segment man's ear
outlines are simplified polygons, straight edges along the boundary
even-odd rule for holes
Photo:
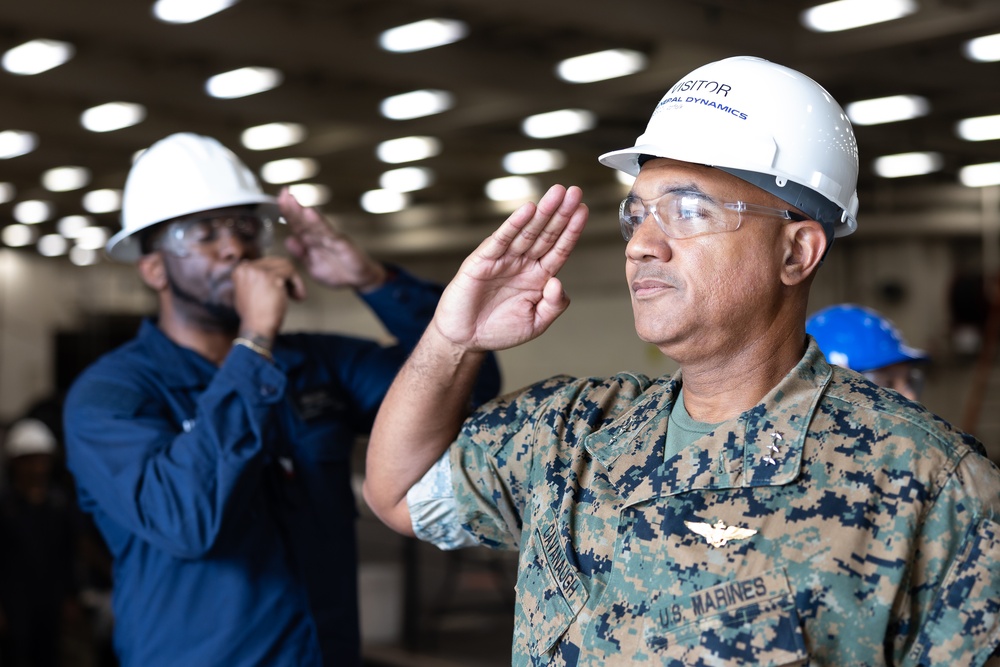
[[[827,247],[827,238],[822,224],[813,220],[806,220],[787,223],[783,228],[784,248],[785,253],[781,276],[783,284],[790,286],[797,285],[810,278],[815,272],[821,263]]]
[[[153,290],[159,292],[168,288],[167,274],[162,253],[158,251],[155,251],[144,255],[138,261],[137,266],[140,276],[145,284]]]

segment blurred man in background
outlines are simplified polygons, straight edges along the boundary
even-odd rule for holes
[[[872,309],[853,304],[841,304],[828,307],[816,312],[807,320],[806,331],[814,337],[829,363],[859,372],[876,384],[895,390],[910,400],[918,400],[923,388],[926,364],[929,360],[927,352],[908,346],[899,331],[891,321]]]
[[[66,633],[78,630],[81,614],[76,567],[77,530],[75,508],[56,483],[55,472],[61,454],[57,440],[51,430],[41,420],[26,418],[14,423],[6,435],[3,451],[7,461],[8,487],[0,497],[0,650],[0,664],[13,667],[55,667],[62,664],[61,651]]]
[[[158,318],[145,322],[134,340],[100,359],[78,378],[66,399],[65,422],[69,466],[76,479],[81,507],[93,515],[114,556],[115,647],[124,666],[193,665],[358,665],[360,661],[356,582],[355,505],[350,482],[352,444],[368,431],[387,388],[432,315],[441,289],[376,261],[313,209],[302,208],[286,190],[277,200],[262,192],[252,172],[229,150],[212,138],[183,133],[169,136],[147,149],[132,166],[124,191],[121,230],[106,247],[113,259],[136,263],[140,277],[158,296]],[[306,297],[301,269],[323,287],[353,289],[399,342],[387,348],[372,340],[338,335],[280,334],[289,303]],[[479,378],[474,403],[496,394],[500,377],[492,358]],[[265,255],[280,215],[288,222],[287,257]]]

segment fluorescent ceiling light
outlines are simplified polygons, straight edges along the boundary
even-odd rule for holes
[[[84,128],[93,132],[108,132],[136,125],[146,117],[146,108],[140,104],[125,102],[112,102],[90,108],[83,112],[80,120]]]
[[[380,46],[386,50],[394,52],[411,52],[433,48],[455,42],[465,37],[468,33],[468,27],[464,22],[450,19],[428,19],[386,30],[382,33],[379,39]]]
[[[522,123],[522,130],[525,135],[534,138],[549,138],[579,133],[593,128],[596,124],[596,117],[592,112],[580,109],[566,109],[529,116]]]
[[[379,183],[382,189],[400,192],[410,192],[428,187],[433,181],[433,171],[425,167],[404,167],[384,172],[380,177]]]
[[[97,214],[114,212],[120,209],[121,205],[121,190],[113,189],[99,189],[88,192],[84,195],[82,202],[84,209],[90,213]]]
[[[360,204],[365,211],[375,214],[381,214],[401,211],[408,205],[409,199],[405,193],[382,189],[366,191],[361,197]]]
[[[75,50],[72,44],[56,40],[36,39],[22,44],[7,51],[0,62],[4,69],[14,74],[25,75],[31,75],[38,74],[58,66],[68,61],[73,55]]]
[[[297,123],[274,122],[253,127],[244,130],[241,136],[242,145],[251,150],[268,150],[285,147],[299,143],[306,137],[306,131],[304,126]]]
[[[433,137],[425,136],[410,136],[381,142],[376,149],[377,157],[384,162],[395,164],[415,161],[432,157],[440,153],[441,148],[439,140]]]
[[[74,239],[79,237],[81,231],[93,225],[93,219],[87,216],[81,215],[71,215],[59,219],[56,226],[58,233],[68,239]]]
[[[310,158],[288,158],[265,163],[261,169],[261,177],[266,182],[274,184],[288,183],[305,180],[313,177],[319,170],[318,162]]]
[[[409,92],[386,98],[380,103],[380,111],[384,117],[395,120],[405,120],[437,114],[452,108],[453,104],[453,95],[447,91],[426,89]]]
[[[29,153],[37,147],[38,143],[38,137],[34,133],[25,131],[15,130],[8,130],[0,132],[0,159],[8,159]]]
[[[508,153],[503,159],[502,163],[505,170],[512,174],[529,174],[556,170],[562,168],[566,162],[564,152],[552,149],[533,149]]]
[[[165,23],[182,24],[195,22],[219,12],[235,4],[239,0],[157,0],[152,9],[154,16]]]
[[[959,170],[959,179],[962,184],[969,187],[982,187],[994,185],[1000,185],[1000,162],[995,162],[966,166]]]
[[[500,202],[518,200],[534,199],[537,192],[537,187],[532,179],[522,176],[510,176],[493,179],[486,184],[485,193],[489,199]]]
[[[210,77],[207,81],[205,87],[208,94],[217,98],[230,99],[243,97],[271,90],[281,84],[284,75],[278,69],[262,67],[245,67]]]
[[[54,212],[54,207],[51,202],[40,200],[25,200],[15,205],[13,211],[13,217],[19,222],[25,224],[35,224],[47,221],[51,218]]]
[[[81,266],[86,266],[95,264],[98,262],[99,256],[95,249],[88,249],[75,246],[69,250],[69,259],[74,265]]]
[[[645,55],[637,51],[625,49],[612,49],[569,58],[562,61],[556,67],[557,76],[565,81],[573,83],[587,83],[610,79],[629,75],[642,70],[646,67],[647,60]]]
[[[54,192],[65,192],[80,189],[89,183],[90,179],[90,171],[84,167],[78,166],[65,166],[51,169],[44,172],[41,179],[43,186],[48,190]]]
[[[330,189],[324,185],[319,184],[299,183],[287,187],[291,195],[303,206],[307,207],[320,206],[328,202],[331,197]]]
[[[58,234],[45,234],[37,241],[37,247],[39,254],[48,257],[60,256],[66,254],[69,247],[69,243],[65,238]]]
[[[35,235],[35,229],[29,226],[21,224],[12,224],[3,228],[0,238],[5,245],[12,247],[22,247],[30,244],[34,241]]]
[[[898,95],[859,101],[850,103],[846,106],[845,111],[852,122],[857,125],[871,125],[908,120],[926,115],[930,108],[929,102],[924,98],[916,95]]]
[[[13,184],[6,182],[0,182],[0,204],[6,203],[12,200],[16,194],[16,189]]]
[[[971,60],[981,62],[993,62],[1000,61],[1000,33],[972,39],[966,42],[963,48],[964,54]]]
[[[956,124],[956,131],[959,137],[968,141],[985,141],[989,140],[1000,139],[1000,115],[987,116],[964,119],[960,121]]]
[[[927,174],[940,170],[943,164],[943,159],[940,153],[934,152],[911,152],[877,157],[873,166],[877,175],[886,178],[896,178]]]
[[[819,32],[835,32],[898,19],[916,12],[918,8],[915,0],[840,0],[805,9],[800,15],[800,22],[808,29]]]
[[[91,250],[99,250],[105,246],[110,237],[110,233],[106,227],[89,227],[82,230],[76,241],[76,247]]]

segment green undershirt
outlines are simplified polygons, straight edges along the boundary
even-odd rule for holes
[[[686,447],[701,437],[712,432],[724,422],[714,423],[705,423],[694,420],[687,411],[684,402],[683,389],[678,395],[670,415],[667,430],[665,447],[664,460],[668,460],[679,453]]]

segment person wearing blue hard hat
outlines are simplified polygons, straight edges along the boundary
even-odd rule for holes
[[[814,337],[830,363],[859,372],[878,385],[893,389],[912,400],[918,400],[923,384],[923,368],[918,364],[929,360],[928,353],[907,345],[899,331],[891,321],[872,309],[853,304],[841,304],[822,309],[814,314],[807,320],[806,331]]]

